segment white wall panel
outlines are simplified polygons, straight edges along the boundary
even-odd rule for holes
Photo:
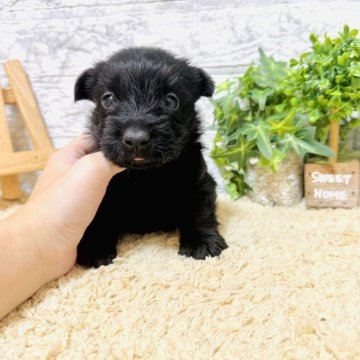
[[[91,104],[84,102],[73,104],[73,85],[78,75],[85,69],[120,48],[139,45],[158,46],[168,49],[179,55],[187,57],[195,64],[205,68],[218,82],[233,74],[242,73],[250,62],[258,58],[258,48],[262,47],[266,52],[280,59],[295,57],[308,48],[310,32],[336,34],[346,22],[352,27],[360,27],[360,1],[329,1],[217,0],[182,1],[126,0],[121,1],[111,0],[0,0],[0,62],[13,57],[22,61],[27,71],[52,138],[58,148],[84,129]],[[11,124],[17,148],[24,148],[28,145],[21,132],[21,124],[15,116]],[[202,100],[200,106],[207,126],[212,123],[211,107],[206,100]],[[213,134],[209,129],[203,137],[210,148]],[[0,79],[6,84],[3,73],[0,68]]]

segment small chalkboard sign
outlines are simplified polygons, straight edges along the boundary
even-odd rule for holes
[[[347,208],[357,207],[359,204],[359,178],[360,168],[359,161],[355,161],[351,162],[330,164],[305,164],[305,194],[307,207],[331,207],[336,208],[340,207]]]

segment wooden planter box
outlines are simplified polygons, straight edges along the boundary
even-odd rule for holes
[[[336,208],[340,207],[345,208],[351,208],[359,206],[359,178],[360,168],[359,161],[353,161],[353,162],[329,164],[306,164],[304,173],[305,177],[305,188],[306,206],[319,208],[324,207],[329,207]]]
[[[329,143],[330,147],[334,152],[334,156],[329,159],[329,164],[306,164],[304,173],[305,179],[305,195],[307,207],[324,208],[322,207],[341,208],[351,208],[359,206],[359,179],[360,167],[358,160],[344,163],[338,163],[337,158],[339,146],[339,122],[331,122],[330,126]]]

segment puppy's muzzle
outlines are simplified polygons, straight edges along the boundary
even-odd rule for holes
[[[127,150],[132,152],[141,154],[142,153],[148,149],[150,145],[150,136],[148,132],[146,130],[130,127],[125,130],[123,134],[123,140],[122,138],[123,145]]]

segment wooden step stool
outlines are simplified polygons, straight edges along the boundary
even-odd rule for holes
[[[49,156],[55,150],[49,136],[31,87],[22,65],[19,60],[8,60],[3,65],[9,81],[10,88],[0,88],[0,180],[3,198],[7,200],[17,199],[21,197],[21,190],[17,174],[44,169],[43,168]],[[17,152],[14,153],[5,108],[6,104],[16,105],[18,106],[33,145],[33,150]]]

